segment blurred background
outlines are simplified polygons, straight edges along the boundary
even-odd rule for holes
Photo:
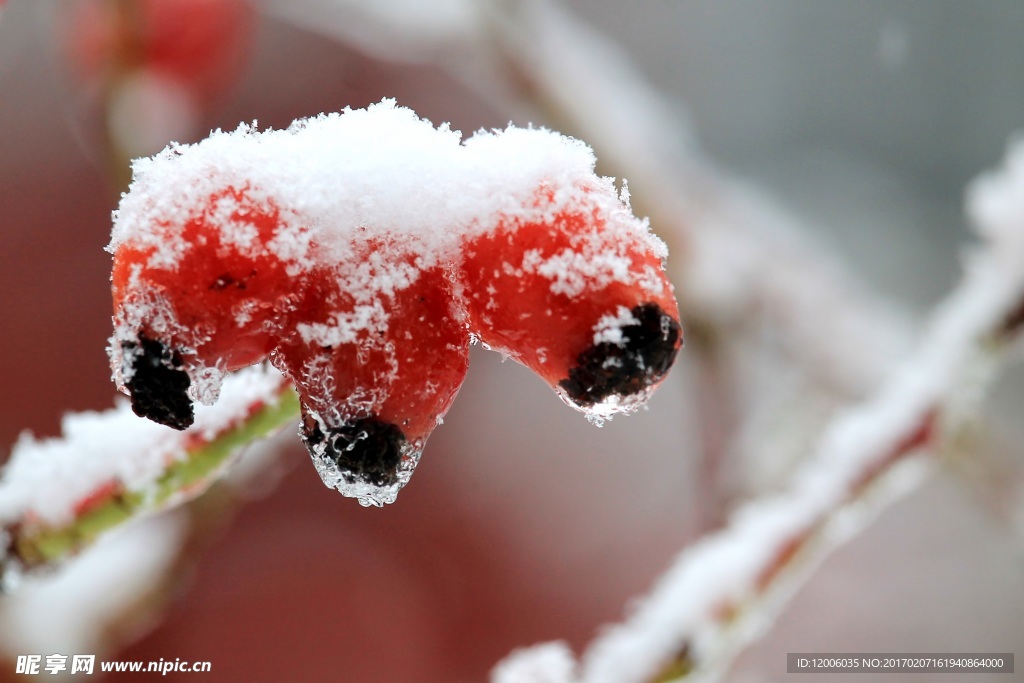
[[[841,398],[808,393],[800,370],[769,370],[771,354],[718,366],[709,386],[708,356],[689,345],[647,410],[594,428],[523,368],[475,348],[467,382],[396,505],[369,510],[324,488],[297,438],[284,438],[281,456],[252,482],[191,506],[193,539],[158,592],[104,625],[108,658],[211,660],[214,680],[478,681],[513,648],[563,638],[579,653],[602,624],[617,620],[685,544],[716,525],[736,502],[777,485],[780,472],[771,449],[803,452]],[[247,3],[240,0],[9,0],[0,19],[0,443],[13,444],[23,430],[54,437],[64,412],[107,409],[114,395],[105,348],[110,329],[109,256],[104,250],[129,158],[254,120],[262,127],[283,127],[298,118],[393,98],[434,122],[464,131],[534,122],[573,132],[498,55],[480,52],[494,37],[473,25],[474,2],[368,4],[343,0]],[[958,252],[969,239],[962,217],[963,186],[978,173],[997,164],[1007,141],[1024,123],[1024,4],[1007,1],[690,0],[623,2],[574,0],[563,8],[607,40],[664,96],[677,144],[770,196],[856,286],[912,334],[928,310],[958,280]],[[744,653],[726,680],[755,683],[783,678],[786,652],[1024,652],[1024,596],[1020,539],[977,479],[948,467],[828,560],[767,635]],[[1022,383],[1019,369],[1001,380],[986,408],[988,434],[980,459],[999,472],[1020,470]],[[162,5],[159,26],[190,38],[151,54],[108,37],[142,5]],[[723,447],[711,478],[702,448],[707,419],[718,420]]]

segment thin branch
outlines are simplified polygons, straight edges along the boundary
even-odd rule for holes
[[[497,0],[484,4],[486,35],[472,48],[498,62],[495,70],[478,69],[487,59],[452,59],[450,68],[482,93],[495,94],[494,83],[515,83],[517,97],[535,106],[558,129],[590,141],[606,168],[631,179],[634,205],[671,244],[678,291],[691,328],[696,321],[723,334],[744,331],[743,321],[758,312],[780,325],[789,356],[806,365],[825,388],[844,398],[881,397],[839,419],[793,487],[815,494],[815,482],[833,487],[831,504],[814,506],[779,498],[752,504],[723,532],[682,555],[674,575],[697,571],[706,558],[754,543],[762,555],[739,573],[736,585],[699,598],[703,587],[694,583],[682,606],[668,601],[667,625],[645,632],[656,651],[654,658],[639,657],[633,665],[651,676],[715,670],[710,664],[715,643],[738,645],[742,614],[770,615],[769,597],[779,603],[796,576],[806,571],[846,534],[868,523],[845,524],[853,512],[878,507],[906,490],[928,467],[910,456],[926,445],[944,445],[960,420],[947,369],[964,372],[970,361],[949,350],[969,351],[970,357],[987,356],[987,347],[1020,319],[1021,301],[1002,300],[1001,315],[976,302],[950,303],[955,310],[989,316],[980,324],[966,324],[952,348],[935,332],[921,348],[951,354],[940,362],[918,355],[910,366],[938,371],[926,381],[904,373],[877,390],[909,348],[908,324],[846,282],[839,268],[800,238],[794,221],[750,189],[716,171],[672,132],[680,124],[610,43],[552,3]],[[585,661],[585,680],[601,680],[602,650],[628,649],[628,626],[601,640]],[[519,653],[496,671],[496,680],[540,680],[529,651]],[[867,418],[867,437],[858,448],[832,450],[829,439]],[[548,648],[544,656],[558,666],[542,668],[552,681],[576,679],[571,664]],[[791,524],[770,529],[749,520],[773,507],[782,518],[793,512]],[[905,405],[885,405],[902,391],[910,392]],[[612,665],[607,680],[645,680],[642,675],[618,678]],[[964,337],[964,331],[989,334],[988,341]],[[628,624],[637,625],[649,611],[643,606]],[[712,575],[738,576],[726,567],[716,567]],[[956,338],[958,324],[942,332]],[[712,634],[699,643],[696,632]],[[869,419],[877,409],[877,424]]]
[[[256,367],[227,378],[217,406],[198,408],[195,427],[179,433],[134,416],[126,404],[101,413],[66,416],[61,438],[38,441],[25,437],[16,445],[0,479],[0,519],[6,542],[0,565],[4,566],[5,588],[11,588],[19,570],[37,570],[57,563],[81,550],[105,532],[136,517],[179,504],[204,492],[236,454],[247,444],[298,420],[298,398],[278,372]]]

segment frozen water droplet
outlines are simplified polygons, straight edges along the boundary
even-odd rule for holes
[[[189,397],[205,405],[213,405],[218,399],[225,374],[222,369],[215,367],[204,367],[190,372],[191,384],[187,392]]]
[[[616,415],[632,413],[642,408],[647,409],[647,401],[658,386],[654,385],[634,394],[623,396],[616,394],[609,395],[599,402],[584,406],[579,405],[560,387],[557,394],[562,401],[571,407],[585,415],[587,420],[598,427],[602,427],[606,421],[610,420]]]
[[[399,427],[372,417],[360,418],[338,427],[327,427],[322,419],[305,407],[302,435],[315,467],[325,485],[338,491],[347,497],[357,498],[363,506],[382,506],[395,500],[398,492],[410,479],[422,452],[423,442],[419,439],[412,443],[407,442]]]
[[[337,490],[344,496],[354,498],[364,507],[380,507],[395,501],[399,492],[409,481],[422,453],[415,445],[406,443],[402,446],[401,459],[391,482],[377,483],[369,480],[363,475],[341,467],[323,451],[311,454],[315,468],[326,486]]]

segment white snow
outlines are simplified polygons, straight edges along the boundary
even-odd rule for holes
[[[658,296],[664,287],[660,273],[649,264],[631,272],[631,256],[637,247],[664,258],[667,248],[630,210],[627,191],[618,192],[613,179],[596,176],[594,154],[586,144],[542,128],[514,128],[478,132],[467,140],[445,124],[437,127],[389,99],[370,107],[296,121],[286,130],[258,131],[253,123],[231,132],[216,131],[197,145],[172,145],[159,154],[134,162],[134,181],[115,214],[109,252],[130,246],[148,261],[134,267],[117,314],[110,350],[115,383],[124,386],[123,343],[133,341],[142,326],[159,333],[175,331],[197,348],[215,331],[201,328],[183,329],[166,297],[174,295],[147,286],[143,268],[176,271],[183,256],[208,247],[201,237],[185,236],[197,221],[216,230],[221,243],[245,254],[275,256],[291,276],[314,269],[331,274],[343,294],[323,321],[300,323],[297,331],[305,342],[329,346],[353,342],[367,333],[387,332],[391,296],[415,284],[423,270],[443,266],[456,272],[466,242],[495,230],[513,231],[525,225],[549,225],[559,217],[572,217],[586,225],[565,249],[549,255],[527,250],[520,265],[503,264],[518,275],[529,273],[548,279],[553,293],[573,296],[617,282],[632,283]],[[202,378],[189,366],[195,396],[205,402],[216,396],[216,373]],[[252,320],[253,311],[243,304],[232,314],[240,326]],[[456,297],[465,290],[455,281]],[[271,234],[259,237],[260,225]]]
[[[604,343],[610,343],[622,347],[626,340],[622,333],[622,327],[639,322],[626,307],[620,306],[614,315],[609,314],[602,317],[594,327],[593,344],[598,345]]]
[[[984,238],[994,243],[1006,244],[1009,250],[1017,257],[1024,255],[1024,138],[1017,138],[1008,149],[1003,169],[980,176],[968,189],[967,211],[977,232]]]
[[[569,646],[563,642],[551,642],[517,650],[496,666],[491,676],[492,683],[571,683],[576,680],[575,675],[576,664]]]
[[[129,491],[146,491],[166,469],[168,463],[185,456],[187,439],[197,436],[207,440],[243,419],[253,404],[276,402],[283,380],[274,369],[255,367],[234,374],[225,381],[218,403],[214,406],[197,406],[195,424],[189,431],[181,433],[134,415],[126,401],[120,400],[115,408],[106,411],[69,414],[62,421],[62,437],[39,440],[26,433],[17,442],[0,479],[0,524],[30,517],[50,525],[59,525],[72,521],[76,503],[106,484],[117,482]]]
[[[0,640],[6,655],[34,653],[46,655],[52,653],[73,654],[100,653],[107,644],[103,640],[109,627],[120,625],[123,629],[126,615],[132,610],[137,618],[140,603],[169,570],[185,537],[187,523],[180,511],[139,520],[105,536],[93,546],[57,569],[51,574],[23,577],[16,593],[6,598],[0,606]]]
[[[547,130],[510,127],[502,131],[480,131],[467,140],[446,125],[436,127],[389,99],[364,110],[347,110],[298,121],[287,129],[261,131],[245,124],[232,132],[217,131],[195,145],[172,145],[156,156],[134,162],[135,179],[116,212],[109,250],[114,253],[124,243],[155,249],[149,265],[171,268],[188,245],[179,236],[187,221],[205,214],[220,228],[225,242],[244,249],[252,245],[253,230],[246,222],[231,218],[238,208],[234,199],[210,200],[228,189],[241,191],[250,205],[264,211],[271,206],[280,211],[282,225],[269,247],[284,261],[301,266],[344,261],[353,257],[353,241],[375,239],[405,241],[420,259],[420,267],[430,267],[468,235],[520,220],[543,221],[581,201],[584,187],[589,200],[614,220],[616,228],[648,234],[647,225],[628,214],[611,180],[594,174],[595,156],[586,144]],[[551,201],[537,202],[540,190],[550,190]]]

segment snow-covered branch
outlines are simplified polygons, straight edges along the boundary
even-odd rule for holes
[[[111,634],[135,633],[152,615],[150,610],[163,608],[163,601],[154,599],[162,584],[179,564],[179,555],[188,535],[187,513],[181,508],[167,514],[149,517],[138,523],[121,527],[52,572],[24,577],[16,592],[0,602],[0,641],[4,642],[3,655],[27,652],[98,652],[109,646]]]
[[[692,680],[714,680],[725,671],[733,655],[782,607],[784,600],[829,552],[866,525],[880,508],[918,482],[931,463],[915,456],[923,450],[941,449],[953,437],[989,380],[1008,343],[1015,340],[1022,325],[1020,311],[1024,296],[1024,143],[1011,148],[1004,171],[980,179],[970,190],[969,212],[984,243],[966,258],[963,282],[937,311],[918,349],[872,398],[838,415],[784,493],[752,502],[736,512],[725,529],[684,550],[652,590],[623,623],[605,631],[583,655],[578,677],[557,680],[627,683],[660,680],[673,671]],[[537,662],[521,651],[511,662],[515,666],[532,667]],[[499,669],[498,681],[509,680],[512,664]],[[549,648],[539,652],[550,659]]]
[[[671,267],[689,328],[707,328],[719,339],[749,332],[747,320],[760,316],[778,326],[786,355],[815,378],[821,388],[841,400],[872,398],[836,419],[783,497],[761,500],[737,513],[726,530],[685,552],[659,589],[659,596],[678,590],[698,595],[702,567],[749,545],[742,570],[723,574],[736,580],[719,579],[720,590],[680,611],[677,604],[659,611],[659,599],[651,598],[629,624],[649,629],[637,647],[649,655],[624,666],[653,675],[661,666],[712,662],[715,653],[739,646],[744,626],[771,612],[767,607],[849,533],[867,523],[866,509],[876,509],[915,481],[928,467],[911,456],[926,446],[941,446],[958,424],[963,393],[957,383],[989,363],[991,350],[1009,338],[1021,320],[1019,278],[1000,264],[1001,255],[1015,252],[1000,237],[970,259],[964,284],[937,315],[917,354],[901,369],[898,363],[909,354],[911,337],[906,321],[847,281],[840,267],[804,239],[796,222],[750,188],[714,168],[694,150],[682,121],[645,82],[619,50],[553,2],[497,1],[478,5],[483,19],[475,41],[463,10],[457,31],[447,31],[445,40],[458,42],[448,66],[484,94],[518,98],[564,131],[590,141],[608,172],[630,179],[633,206],[648,217],[672,248]],[[543,666],[527,650],[510,659],[495,674],[497,681],[573,679],[573,663],[564,648],[551,646],[542,651]],[[635,631],[631,625],[612,632],[583,659],[584,680],[631,680],[595,674],[628,652]],[[992,222],[974,211],[983,233]],[[376,28],[387,31],[388,19],[378,14]],[[980,207],[993,201],[975,198],[971,206]],[[485,59],[465,59],[467,48]],[[435,41],[430,54],[443,53]]]
[[[830,421],[783,490],[761,497],[733,512],[722,530],[685,549],[623,623],[608,629],[577,660],[565,644],[551,643],[515,652],[494,670],[495,683],[577,683],[714,679],[726,672],[735,654],[782,610],[788,598],[831,551],[868,525],[877,513],[920,483],[934,465],[924,454],[954,446],[971,410],[1024,325],[1024,143],[1011,149],[1005,170],[976,183],[968,208],[983,243],[966,258],[964,282],[934,314],[913,352],[907,322],[847,280],[842,268],[805,239],[800,224],[751,188],[719,170],[696,150],[682,116],[662,100],[617,48],[558,4],[544,0],[448,0],[418,15],[404,2],[359,3],[352,0],[308,0],[275,5],[292,18],[384,56],[442,62],[479,90],[543,113],[546,123],[594,145],[604,171],[630,180],[623,194],[672,248],[671,267],[689,333],[708,340],[708,358],[734,363],[727,345],[757,337],[752,320],[770,320],[785,354],[833,404],[850,404]],[[199,407],[194,428],[179,434],[135,417],[126,403],[99,415],[67,417],[62,438],[43,441],[23,437],[0,477],[0,568],[8,590],[22,569],[48,568],[83,548],[109,528],[201,493],[247,441],[297,418],[299,405],[287,382],[271,371],[258,368],[228,379],[215,409]],[[734,430],[709,426],[712,465],[734,444],[720,442]],[[91,620],[103,620],[83,604],[81,635]],[[706,373],[711,394],[725,373]],[[10,629],[22,624],[8,616]]]
[[[194,427],[179,433],[134,415],[125,401],[102,413],[69,414],[63,421],[61,437],[39,441],[26,434],[15,446],[0,479],[0,522],[5,542],[0,562],[4,569],[5,589],[13,589],[19,571],[56,564],[90,544],[106,531],[140,515],[180,503],[203,492],[244,445],[298,419],[298,404],[294,393],[278,372],[262,366],[235,374],[226,381],[218,405],[198,409]]]

